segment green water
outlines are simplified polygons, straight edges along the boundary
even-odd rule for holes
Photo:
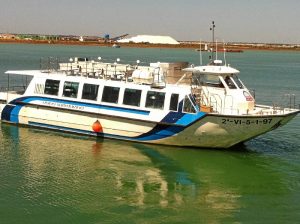
[[[281,128],[252,140],[234,150],[220,150],[192,149],[146,145],[121,141],[99,140],[54,132],[17,127],[2,123],[0,127],[0,223],[300,223],[300,116],[297,116],[292,122]],[[7,76],[3,75],[5,70],[28,69],[39,69],[39,58],[45,56],[57,56],[67,58],[71,56],[91,56],[114,60],[118,57],[127,63],[132,63],[138,59],[143,62],[158,61],[188,61],[199,65],[199,54],[191,50],[106,48],[70,46],[32,45],[7,45],[0,45],[0,84],[5,85]],[[241,78],[248,87],[256,90],[256,98],[261,103],[281,102],[283,94],[290,93],[298,95],[298,104],[300,97],[300,52],[260,52],[256,51],[227,55],[227,61],[242,72]],[[202,58],[208,58],[205,53]]]

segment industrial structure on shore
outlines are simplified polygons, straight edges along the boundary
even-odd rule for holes
[[[159,44],[181,44],[173,38],[169,36],[163,36],[145,35],[138,35],[130,38],[126,38],[117,40],[118,43],[131,43],[129,42],[136,43],[142,43]]]
[[[110,37],[110,35],[106,33],[103,37],[95,36],[86,36],[64,35],[49,35],[29,34],[0,34],[0,39],[4,39],[25,40],[37,40],[60,41],[74,41],[87,42],[92,41],[96,42],[115,43],[115,42],[120,43],[139,43],[162,44],[181,44],[173,38],[169,36],[146,35],[139,35],[128,38],[125,38],[130,34],[123,34],[119,36],[114,37]]]
[[[141,35],[129,37],[128,38],[129,34],[123,34],[118,36],[112,37],[108,34],[103,35],[102,37],[98,36],[87,36],[65,35],[53,35],[31,34],[20,34],[0,33],[0,42],[13,43],[26,43],[49,44],[57,44],[88,45],[111,46],[115,44],[122,46],[131,47],[156,47],[169,48],[167,47],[176,48],[186,48],[199,49],[199,41],[178,41],[173,38],[169,36]],[[249,50],[247,49],[270,50],[300,50],[300,44],[285,44],[263,43],[233,43],[227,42],[226,47],[227,51],[230,52],[229,48],[233,53],[236,49]],[[202,41],[202,50],[205,50],[205,45],[210,47],[212,43],[209,41]],[[224,49],[223,43],[219,43],[218,49]]]

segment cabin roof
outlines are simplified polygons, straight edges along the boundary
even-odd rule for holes
[[[234,74],[238,74],[239,72],[238,70],[233,68],[229,66],[224,66],[226,65],[218,66],[209,65],[205,66],[198,66],[190,68],[186,68],[182,70],[195,73],[208,74],[223,75]]]
[[[10,70],[5,72],[5,74],[12,74],[26,76],[26,75],[47,79],[52,79],[68,81],[81,82],[95,84],[104,84],[104,85],[120,87],[124,86],[127,88],[145,89],[147,90],[152,89],[152,90],[164,92],[169,91],[176,93],[189,93],[190,89],[190,86],[184,85],[167,84],[162,88],[153,88],[151,85],[147,84],[143,84],[132,82],[117,81],[108,79],[108,80],[104,79],[90,78],[86,76],[72,76],[65,74],[67,73],[59,72],[50,72],[52,73],[43,72],[40,70]]]
[[[10,71],[6,71],[5,74],[9,74],[22,75],[26,76],[27,75],[33,76],[40,75],[41,73],[41,71],[39,70],[8,70]]]

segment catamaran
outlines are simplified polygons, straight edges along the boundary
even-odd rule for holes
[[[38,128],[48,129],[85,135],[146,143],[179,146],[210,148],[229,148],[284,125],[299,113],[299,109],[295,109],[290,105],[286,107],[258,105],[253,95],[242,82],[239,78],[239,71],[219,60],[211,60],[210,64],[203,66],[192,66],[185,62],[164,63],[156,62],[143,67],[138,60],[134,65],[123,64],[118,60],[112,63],[103,62],[100,57],[96,60],[89,60],[85,58],[73,58],[65,63],[59,63],[55,66],[33,70],[6,71],[8,77],[14,74],[26,77],[31,75],[31,80],[24,90],[18,92],[9,81],[4,91],[0,92],[0,110],[2,122]]]

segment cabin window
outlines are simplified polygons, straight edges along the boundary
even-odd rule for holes
[[[170,103],[170,105],[169,110],[173,111],[177,111],[178,109],[178,102],[179,94],[171,94]]]
[[[141,92],[142,92],[141,90],[133,89],[126,88],[124,92],[123,104],[125,105],[136,106],[140,106]]]
[[[195,107],[193,105],[191,101],[188,96],[185,96],[183,110],[183,112],[188,113],[196,113]]]
[[[166,93],[153,91],[148,91],[146,99],[146,105],[145,105],[147,108],[162,109],[164,108],[165,94]]]
[[[88,84],[84,84],[83,87],[82,95],[82,99],[93,100],[97,100],[98,91],[99,87],[99,85]]]
[[[102,102],[113,103],[118,103],[119,93],[120,88],[118,87],[105,86],[103,90],[102,98]]]
[[[45,83],[45,85],[44,94],[53,95],[57,96],[58,94],[60,81],[59,80],[55,80],[47,79]]]
[[[224,86],[221,81],[219,77],[220,76],[214,75],[201,75],[200,77],[200,81],[201,85],[206,86],[216,87],[220,88],[224,88]]]
[[[233,75],[232,78],[238,87],[238,88],[243,89],[244,89],[244,87],[242,83],[239,78],[235,75]]]
[[[227,76],[226,75],[225,79],[224,79],[227,85],[230,89],[236,89],[237,88],[233,81],[231,77]]]
[[[193,94],[194,95],[190,94],[189,93],[189,97],[192,102],[192,104],[193,104],[196,109],[197,107],[196,96]]]
[[[77,98],[79,83],[77,82],[72,82],[66,81],[64,84],[63,92],[63,96],[66,97]]]

